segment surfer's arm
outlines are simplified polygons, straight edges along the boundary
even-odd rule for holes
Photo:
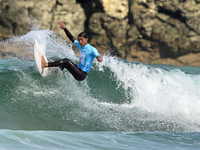
[[[76,40],[73,36],[67,29],[66,27],[64,30],[69,39],[74,43],[75,39]]]
[[[74,42],[76,39],[74,37],[67,29],[60,21],[56,22],[60,25],[60,28],[64,30],[68,38],[74,43]]]

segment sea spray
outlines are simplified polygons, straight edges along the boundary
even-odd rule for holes
[[[186,126],[189,128],[198,129],[200,124],[198,114],[200,114],[200,99],[199,88],[200,76],[195,75],[187,74],[177,69],[169,70],[158,68],[154,68],[147,65],[139,64],[128,62],[119,61],[113,58],[109,58],[110,60],[104,63],[104,66],[109,67],[115,75],[116,80],[122,85],[125,90],[131,89],[132,93],[130,94],[133,98],[130,105],[125,104],[121,105],[130,108],[138,108],[142,110],[146,111],[158,117],[155,121],[159,120],[162,122],[170,122],[176,124],[181,124]],[[154,119],[152,117],[152,122]]]
[[[34,31],[31,31],[25,35],[20,36],[16,36],[8,39],[0,43],[5,47],[5,51],[10,51],[10,50],[18,56],[24,56],[19,58],[27,59],[26,57],[30,58],[28,59],[33,59],[33,51],[34,41],[36,40],[40,45],[48,58],[55,57],[62,58],[65,56],[72,59],[77,59],[73,50],[72,49],[72,45],[67,43],[59,37],[52,31],[48,30],[38,30]]]

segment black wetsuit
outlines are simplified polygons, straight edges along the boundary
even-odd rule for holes
[[[70,60],[66,58],[64,59],[53,62],[49,62],[48,65],[48,67],[60,67],[61,71],[62,70],[65,68],[71,73],[76,80],[81,81],[85,79],[87,75],[87,73],[82,70],[75,64]],[[70,32],[65,28],[64,30],[69,39],[74,43],[75,39],[76,40]]]

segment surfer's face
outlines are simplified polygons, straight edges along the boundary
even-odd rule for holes
[[[88,45],[88,38],[80,37],[78,37],[78,41],[79,43],[82,47],[86,45],[87,43]]]

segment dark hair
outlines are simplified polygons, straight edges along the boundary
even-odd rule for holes
[[[80,37],[88,38],[88,36],[85,32],[82,32],[77,36]]]

